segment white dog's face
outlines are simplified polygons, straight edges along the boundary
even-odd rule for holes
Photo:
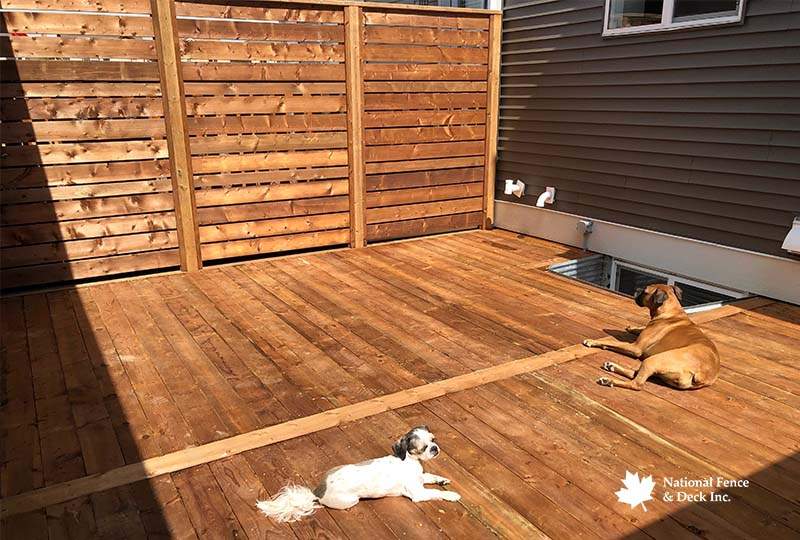
[[[397,441],[393,446],[393,452],[395,456],[403,460],[407,458],[417,459],[422,461],[431,459],[439,455],[440,449],[433,434],[428,430],[427,426],[419,426],[412,429]]]

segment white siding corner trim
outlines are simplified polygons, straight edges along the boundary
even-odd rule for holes
[[[602,253],[651,267],[660,268],[692,278],[800,305],[800,262],[775,256],[600,220],[511,202],[495,201],[495,227],[500,228]],[[578,229],[579,220],[589,220],[594,223],[593,232],[585,237]]]

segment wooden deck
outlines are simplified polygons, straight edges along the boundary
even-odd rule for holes
[[[199,273],[162,276],[3,299],[2,497],[10,501],[42,488],[71,489],[146,460],[185,450],[201,456],[210,443],[298,419],[410,389],[410,404],[320,430],[144,480],[127,483],[7,517],[3,522],[3,538],[279,537],[378,538],[581,537],[604,538],[798,538],[800,524],[800,308],[780,303],[703,313],[698,319],[722,350],[724,367],[717,385],[695,392],[678,392],[652,383],[641,393],[597,386],[594,381],[611,353],[585,350],[569,361],[542,362],[539,369],[431,399],[413,400],[419,387],[519,360],[575,349],[583,338],[600,336],[646,320],[644,313],[623,297],[546,273],[545,266],[580,254],[571,248],[502,231],[484,231],[206,269]],[[413,504],[404,498],[367,501],[348,511],[321,511],[303,522],[279,527],[257,514],[253,503],[291,481],[313,485],[329,466],[386,454],[392,441],[412,425],[429,424],[445,453],[429,464],[430,471],[450,477],[462,502]],[[731,502],[663,502],[665,477],[700,479],[708,476],[750,480],[749,487],[727,489]],[[634,509],[616,501],[626,471],[654,476],[656,499]]]

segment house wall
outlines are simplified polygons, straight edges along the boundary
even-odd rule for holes
[[[800,2],[788,0],[748,0],[743,25],[602,38],[604,0],[562,0],[558,2],[513,0],[504,2],[497,199],[532,205],[545,186],[557,187],[556,203],[550,209],[789,258],[780,246],[800,205]],[[521,178],[527,185],[527,195],[521,199],[501,194],[505,178]]]

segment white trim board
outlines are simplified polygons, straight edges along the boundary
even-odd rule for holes
[[[800,304],[800,262],[779,257],[610,222],[506,201],[495,201],[495,226],[501,228],[605,254],[643,265],[662,269],[696,279],[793,303]],[[593,232],[587,236],[584,247],[584,235],[577,230],[578,220],[591,220],[594,224]]]

